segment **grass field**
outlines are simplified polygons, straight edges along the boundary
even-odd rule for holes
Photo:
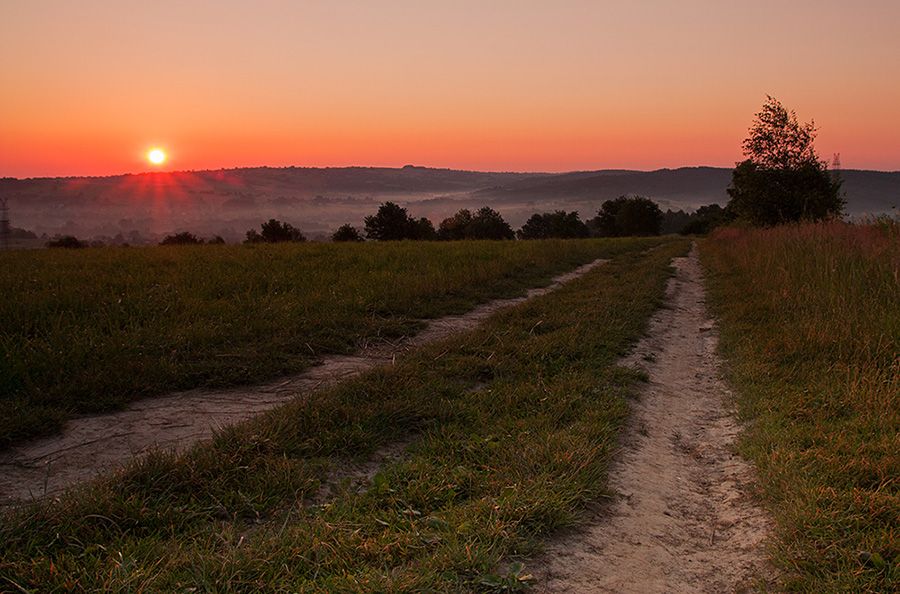
[[[411,353],[389,368],[377,370],[233,428],[180,457],[161,453],[59,499],[9,513],[0,525],[0,587],[45,591],[287,591],[310,592],[395,591],[499,591],[521,587],[516,570],[501,570],[501,560],[531,552],[546,534],[573,521],[584,502],[605,496],[605,470],[627,411],[626,399],[639,374],[616,367],[615,362],[639,336],[662,299],[672,257],[687,252],[687,242],[678,239],[648,253],[628,252],[555,292],[494,315],[475,330]],[[364,460],[379,447],[409,442],[405,456],[382,467],[365,493],[345,488],[321,505],[308,505],[323,479],[353,459]]]
[[[756,463],[765,500],[777,521],[775,560],[783,571],[786,590],[810,592],[890,592],[900,588],[900,341],[900,228],[895,224],[857,226],[837,223],[761,230],[722,230],[701,245],[703,260],[709,272],[712,302],[721,321],[722,347],[743,416],[751,422],[741,450]]]
[[[27,436],[56,431],[71,414],[109,410],[134,399],[181,389],[248,383],[302,370],[324,354],[351,352],[366,342],[409,334],[421,325],[420,319],[464,311],[482,300],[521,293],[524,288],[546,283],[551,276],[597,258],[644,249],[660,239],[624,241],[590,240],[580,241],[326,244],[126,248],[0,252],[0,286],[7,297],[0,306],[0,446]]]

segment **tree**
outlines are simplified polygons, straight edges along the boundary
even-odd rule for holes
[[[473,217],[471,211],[467,209],[460,209],[457,213],[450,217],[444,219],[440,224],[438,230],[438,238],[442,240],[461,240],[467,238],[468,228],[471,225]]]
[[[589,226],[594,228],[596,235],[610,237],[660,235],[663,218],[663,214],[658,205],[650,199],[639,196],[621,196],[613,200],[608,200],[603,203],[597,216],[589,222]]]
[[[261,225],[261,231],[258,232],[254,229],[249,230],[246,235],[245,243],[269,243],[292,242],[303,242],[307,240],[300,231],[288,223],[279,221],[275,219],[271,219]]]
[[[485,206],[478,210],[474,215],[467,209],[462,209],[452,216],[441,222],[438,232],[438,238],[444,240],[460,240],[464,239],[485,240],[497,240],[514,239],[515,235],[512,229],[497,211]]]
[[[437,234],[432,222],[429,219],[422,217],[417,220],[411,218],[410,232],[409,239],[420,240],[433,240],[437,239]]]
[[[844,205],[840,179],[828,171],[826,163],[818,157],[814,149],[816,130],[813,122],[801,124],[793,111],[788,112],[775,98],[769,96],[762,109],[757,115],[742,146],[745,160],[737,164],[732,176],[732,182],[727,191],[731,199],[726,208],[730,213],[755,225],[768,226],[804,220],[821,220],[841,215]]]
[[[160,243],[160,245],[198,245],[204,243],[204,241],[193,234],[189,232],[181,232],[175,234],[166,236]]]
[[[332,236],[332,242],[361,242],[365,240],[357,228],[349,224],[344,224],[335,231]]]
[[[47,248],[61,248],[76,249],[88,247],[88,242],[80,240],[71,235],[63,235],[55,237],[46,243]]]
[[[426,218],[414,219],[408,214],[407,210],[392,202],[386,202],[381,205],[376,214],[365,217],[365,230],[367,238],[381,241],[402,240],[429,240],[437,237],[432,223]]]
[[[703,235],[707,234],[716,227],[728,221],[728,215],[725,209],[717,204],[710,204],[698,208],[695,212],[691,214],[688,222],[678,232],[683,235],[689,235],[694,234]]]
[[[591,233],[585,223],[581,221],[577,211],[567,212],[559,210],[552,213],[537,213],[531,216],[519,231],[517,235],[522,239],[572,238],[588,237]]]

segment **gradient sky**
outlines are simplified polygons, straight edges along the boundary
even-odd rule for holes
[[[0,176],[97,175],[148,170],[145,152],[154,145],[167,148],[170,169],[200,169],[260,165],[420,165],[486,170],[648,169],[694,165],[730,166],[741,157],[740,145],[753,116],[770,93],[821,128],[817,146],[823,158],[840,151],[843,167],[900,170],[900,4],[897,0],[665,1],[489,1],[194,1],[0,0]]]

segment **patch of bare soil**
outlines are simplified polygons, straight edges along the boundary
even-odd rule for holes
[[[753,482],[753,468],[732,450],[740,428],[728,403],[728,391],[720,376],[720,361],[716,354],[717,334],[705,307],[702,273],[695,248],[688,257],[674,260],[677,272],[667,288],[667,305],[652,318],[649,332],[623,364],[645,369],[650,379],[633,405],[631,420],[623,436],[622,448],[610,469],[610,487],[618,493],[611,505],[602,507],[586,525],[552,542],[540,557],[527,565],[535,577],[538,592],[686,593],[691,592],[744,592],[769,582],[774,570],[766,563],[765,544],[770,521],[749,495]]]
[[[496,311],[547,293],[584,274],[606,261],[599,259],[556,277],[550,285],[529,290],[525,296],[488,302],[464,314],[431,320],[421,332],[399,341],[368,346],[355,355],[336,355],[323,358],[320,363],[300,374],[261,385],[220,390],[197,389],[138,401],[119,412],[81,417],[69,421],[61,434],[26,442],[0,452],[0,506],[58,493],[68,487],[120,466],[152,449],[172,449],[179,451],[201,440],[211,437],[217,429],[248,419],[303,394],[360,374],[380,365],[390,364],[406,351],[474,327]]]

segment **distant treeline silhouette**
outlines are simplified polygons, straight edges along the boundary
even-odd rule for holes
[[[622,196],[614,200],[605,201],[594,218],[582,221],[577,211],[568,212],[563,210],[533,214],[519,230],[515,231],[498,211],[486,206],[476,210],[462,209],[441,221],[437,228],[425,217],[415,218],[403,207],[391,202],[382,203],[375,214],[365,217],[363,231],[349,224],[342,225],[330,236],[333,242],[391,241],[414,240],[423,241],[568,239],[572,238],[650,236],[665,233],[703,234],[727,220],[725,209],[715,204],[702,207],[693,213],[669,210],[663,213],[655,202],[643,196]],[[245,244],[295,242],[306,242],[304,234],[292,224],[272,218],[261,224],[260,229],[251,229],[246,232]],[[165,236],[158,245],[215,245],[226,243],[220,235],[205,239],[190,232],[184,231]],[[102,242],[87,242],[67,234],[53,239],[45,245],[55,248],[77,248],[103,246]]]

